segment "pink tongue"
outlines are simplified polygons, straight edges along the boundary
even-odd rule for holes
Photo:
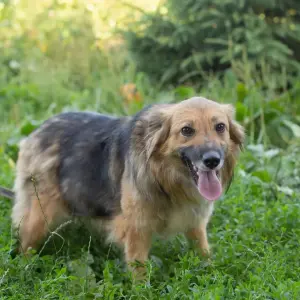
[[[217,176],[216,171],[209,171],[207,172],[202,171],[198,172],[199,179],[198,180],[198,189],[201,195],[208,200],[212,200],[210,201],[216,200],[221,196],[222,192],[222,187],[219,179]]]

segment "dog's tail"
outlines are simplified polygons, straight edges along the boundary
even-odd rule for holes
[[[13,191],[6,188],[0,186],[0,196],[2,196],[11,200],[14,200],[15,198],[15,193]]]

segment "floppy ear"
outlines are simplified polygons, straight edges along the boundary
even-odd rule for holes
[[[225,110],[226,110],[229,122],[229,130],[230,138],[236,146],[237,145],[241,150],[243,147],[243,145],[245,137],[244,128],[234,120],[235,110],[233,106],[229,104],[230,105],[225,105]]]
[[[154,152],[166,141],[169,135],[170,130],[170,126],[171,120],[166,111],[162,110],[156,110],[150,112],[145,116],[146,118],[144,125],[145,127],[146,125],[144,139],[146,151],[147,161],[151,157]]]
[[[227,154],[222,173],[222,177],[226,186],[228,191],[232,180],[234,175],[234,170],[236,163],[237,158],[240,151],[243,147],[244,139],[245,137],[244,128],[234,120],[235,110],[232,105],[223,105],[229,121],[229,132],[231,143],[229,150]]]

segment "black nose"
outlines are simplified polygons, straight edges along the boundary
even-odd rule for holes
[[[221,159],[220,158],[220,154],[218,152],[214,151],[209,151],[203,154],[203,159],[202,159],[205,166],[211,169],[212,169],[216,168],[219,164]]]

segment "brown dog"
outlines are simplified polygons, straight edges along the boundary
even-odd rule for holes
[[[209,245],[207,240],[206,227],[213,210],[214,201],[220,197],[224,188],[229,184],[244,137],[243,128],[233,120],[234,108],[230,105],[221,104],[202,98],[195,97],[176,104],[151,106],[144,109],[133,117],[114,118],[94,113],[82,112],[64,113],[51,118],[21,143],[15,185],[15,200],[12,216],[13,224],[18,230],[21,243],[20,250],[25,251],[30,247],[37,248],[50,231],[65,220],[74,216],[84,216],[92,218],[93,222],[107,232],[109,239],[123,246],[127,263],[147,260],[153,234],[169,235],[174,233],[183,232],[190,239],[194,240],[203,254],[209,253]]]

